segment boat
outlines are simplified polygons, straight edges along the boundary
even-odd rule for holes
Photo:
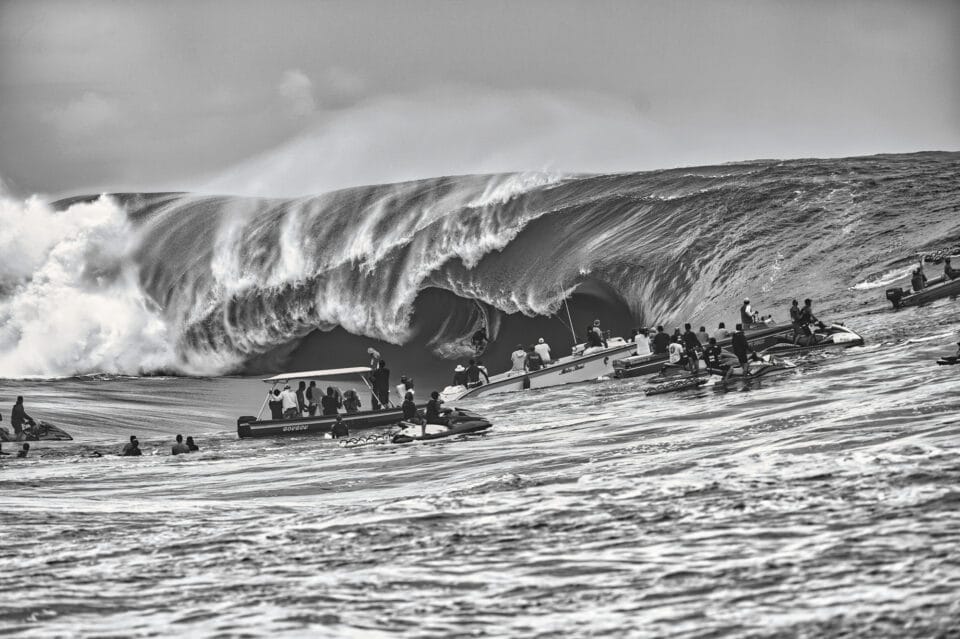
[[[820,327],[812,333],[815,341],[808,343],[795,343],[791,338],[783,337],[778,337],[776,343],[760,351],[763,355],[776,355],[799,354],[807,352],[835,347],[844,348],[864,345],[864,339],[857,333],[841,324]]]
[[[261,419],[272,391],[278,386],[293,381],[327,378],[341,379],[349,375],[360,375],[364,385],[369,385],[366,378],[371,368],[364,366],[288,373],[283,373],[263,379],[264,383],[272,384],[257,416],[242,416],[237,419],[237,430],[239,438],[274,437],[282,436],[321,435],[331,432],[338,415],[318,415],[289,419]],[[400,422],[403,410],[399,407],[390,407],[379,411],[366,410],[353,413],[340,413],[339,416],[350,432],[384,427]]]
[[[584,344],[579,344],[574,347],[571,355],[553,361],[539,370],[519,372],[509,371],[491,376],[487,382],[476,386],[448,386],[441,393],[441,398],[447,402],[499,393],[514,392],[529,389],[538,389],[588,381],[613,374],[613,361],[628,354],[636,349],[636,344],[619,337],[614,337],[607,340],[607,346],[586,348]]]
[[[894,309],[922,305],[941,298],[960,295],[960,278],[949,280],[945,276],[927,281],[925,288],[915,292],[907,288],[891,288],[886,290],[886,297],[892,304]]]
[[[613,365],[615,378],[630,378],[657,373],[668,361],[668,355],[664,353],[630,357],[614,360]],[[751,325],[744,331],[751,349],[755,351],[759,351],[777,343],[780,338],[794,335],[792,325],[783,325],[758,323]],[[731,336],[718,341],[718,345],[722,347],[730,347],[732,340]]]
[[[0,441],[6,442],[23,441],[73,441],[72,437],[60,428],[48,422],[37,420],[34,425],[25,426],[22,431],[19,438],[8,430],[0,426]]]
[[[748,380],[757,379],[773,373],[788,371],[795,369],[795,365],[788,361],[784,360],[772,355],[767,354],[765,355],[758,355],[760,361],[754,360],[750,361],[749,373],[745,373],[743,369],[738,362],[734,363],[729,371],[727,370],[715,368],[707,368],[706,370],[712,374],[720,376],[727,380],[731,379],[744,380]]]

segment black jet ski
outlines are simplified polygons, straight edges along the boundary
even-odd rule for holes
[[[396,444],[445,438],[460,435],[480,433],[490,428],[492,424],[484,418],[468,410],[454,408],[445,410],[443,418],[447,424],[429,424],[423,425],[410,422],[400,422],[401,429],[392,436],[391,441]]]
[[[830,326],[822,325],[810,335],[800,335],[797,342],[788,337],[778,337],[776,343],[759,352],[764,355],[776,355],[799,354],[811,351],[834,347],[844,348],[864,345],[864,340],[860,335],[841,324],[835,324]]]
[[[19,438],[6,428],[0,427],[0,441],[8,442],[19,441],[73,441],[73,437],[58,427],[48,422],[37,420],[34,425],[24,426]]]
[[[960,363],[960,357],[956,356],[946,356],[937,360],[937,365],[955,365]]]
[[[774,373],[792,370],[796,368],[794,364],[769,354],[757,354],[749,361],[749,373],[745,373],[738,360],[727,358],[730,363],[728,369],[714,368],[706,369],[712,374],[731,379],[756,379]]]

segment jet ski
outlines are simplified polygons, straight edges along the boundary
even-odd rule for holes
[[[25,425],[19,437],[6,428],[0,427],[0,441],[8,442],[21,441],[73,441],[73,437],[58,427],[48,422],[38,420],[32,425]]]
[[[947,356],[941,358],[937,360],[937,365],[953,365],[960,364],[960,357],[956,356]]]
[[[429,424],[423,425],[410,422],[400,422],[401,429],[392,436],[391,441],[396,444],[437,439],[459,435],[480,433],[490,428],[492,424],[482,417],[468,410],[454,408],[445,410],[443,417],[447,424]]]
[[[791,370],[797,367],[793,364],[769,354],[758,354],[750,360],[749,373],[745,373],[737,360],[733,360],[729,369],[711,368],[706,369],[712,374],[718,375],[728,379],[733,378],[746,380],[759,378],[774,373]]]
[[[811,351],[834,347],[844,348],[864,345],[864,340],[860,335],[841,324],[835,324],[828,326],[821,324],[821,326],[809,336],[803,335],[799,336],[797,343],[787,337],[778,337],[776,343],[759,352],[763,355],[775,355],[800,354]]]

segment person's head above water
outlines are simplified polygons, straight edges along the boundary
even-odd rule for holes
[[[804,301],[805,305],[809,306],[812,305],[812,301],[810,298],[806,298]]]
[[[718,328],[723,329],[725,328],[725,324],[724,322],[720,322],[718,326]]]
[[[182,434],[177,434],[175,440],[176,438],[177,443],[181,443],[183,442],[183,438]]]

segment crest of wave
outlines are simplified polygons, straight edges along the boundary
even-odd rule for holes
[[[108,373],[129,373],[177,370],[175,356],[169,345],[167,326],[138,287],[135,264],[128,257],[135,238],[123,210],[107,197],[56,212],[34,197],[23,202],[0,195],[0,223],[5,231],[0,237],[0,377],[53,377],[95,372]]]

